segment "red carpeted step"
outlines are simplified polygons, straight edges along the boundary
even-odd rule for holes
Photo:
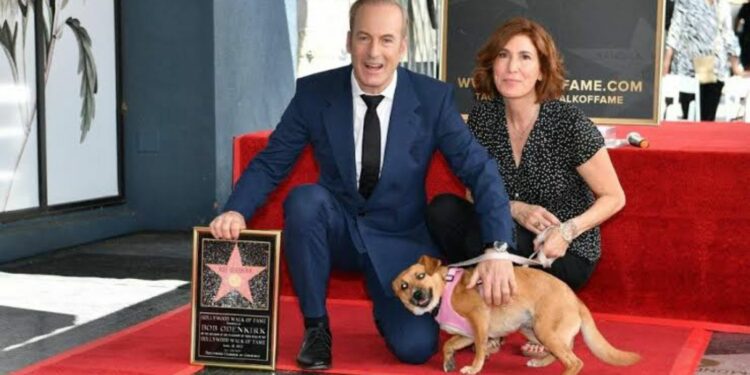
[[[663,123],[658,127],[617,127],[618,137],[623,138],[629,131],[638,131],[653,144],[648,150],[624,148],[609,151],[628,200],[625,209],[602,225],[602,258],[589,283],[578,294],[592,310],[628,315],[632,314],[682,319],[720,321],[750,326],[748,297],[750,286],[741,275],[750,265],[746,235],[750,222],[750,177],[746,167],[750,158],[750,127],[741,123]],[[264,206],[257,211],[249,228],[280,230],[283,226],[283,202],[289,191],[297,185],[318,181],[318,168],[315,164],[311,149],[307,148],[286,180],[272,193]],[[437,156],[431,166],[425,184],[428,198],[446,192],[462,196],[466,190],[450,171],[442,157]],[[248,162],[267,145],[269,131],[240,135],[234,140],[233,178],[238,179]],[[334,273],[328,295],[333,298],[365,298],[361,284],[349,284],[346,278]],[[282,291],[283,295],[294,295],[288,283],[284,282]]]
[[[154,319],[62,354],[21,370],[16,374],[81,374],[85,373],[108,374],[189,374],[197,371],[202,367],[189,365],[190,335],[190,310],[188,305]],[[606,314],[595,314],[600,330],[616,347],[639,352],[644,359],[639,364],[626,368],[609,366],[594,358],[578,336],[574,350],[585,363],[584,373],[597,374],[693,374],[710,336],[706,328],[727,331],[750,332],[750,327],[721,325],[713,325],[709,323],[631,317]],[[387,373],[391,374],[442,373],[441,354],[436,354],[428,364],[416,366],[399,363],[394,356],[387,351],[372,322],[370,304],[364,301],[331,300],[329,304],[334,342],[334,373],[363,374]],[[296,300],[283,296],[280,306],[278,368],[282,370],[297,370],[294,359],[299,348],[302,332],[302,324]],[[563,368],[558,362],[544,369],[530,369],[525,366],[526,359],[519,354],[519,348],[523,341],[519,335],[513,335],[503,348],[485,363],[484,373],[545,374],[559,374]],[[472,353],[464,350],[457,357],[458,368],[471,362]]]

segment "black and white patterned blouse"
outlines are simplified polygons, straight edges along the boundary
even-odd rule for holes
[[[725,0],[714,0],[713,4],[708,4],[706,0],[676,0],[669,29],[665,41],[666,45],[674,50],[670,70],[674,74],[689,76],[695,76],[693,57],[711,55],[716,56],[714,71],[719,80],[724,81],[730,76],[729,56],[740,56],[740,50],[739,43],[734,33],[731,18],[729,3]]]
[[[537,120],[530,133],[522,152],[520,164],[516,167],[508,133],[504,102],[501,98],[476,102],[469,116],[468,125],[477,139],[496,160],[510,199],[544,207],[562,222],[579,215],[588,209],[594,202],[593,193],[575,168],[591,158],[604,144],[604,139],[594,125],[581,110],[569,104],[556,100],[547,101],[542,103]],[[568,251],[593,263],[599,259],[601,252],[599,226],[583,233],[572,242]]]

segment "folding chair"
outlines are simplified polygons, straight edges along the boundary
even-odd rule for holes
[[[739,76],[733,76],[725,81],[722,91],[722,95],[717,109],[716,116],[716,121],[732,121],[742,119],[744,120],[747,116],[746,105],[747,107],[747,98],[750,91],[750,78],[746,78]]]
[[[681,120],[700,121],[700,86],[698,80],[694,77],[683,76],[681,75],[669,74],[661,78],[661,102],[662,106],[661,119],[672,121]],[[687,114],[683,113],[682,107],[679,98],[679,93],[693,94],[696,98],[690,101]],[[667,105],[667,99],[671,99],[671,103]]]

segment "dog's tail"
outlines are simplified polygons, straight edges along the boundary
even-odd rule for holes
[[[603,336],[598,329],[588,308],[579,300],[579,310],[582,321],[582,330],[584,341],[595,356],[608,364],[620,366],[628,366],[634,364],[640,360],[640,356],[636,353],[623,351],[612,346]]]

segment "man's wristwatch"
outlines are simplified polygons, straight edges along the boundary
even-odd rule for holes
[[[492,250],[498,253],[508,253],[508,247],[506,243],[499,241],[495,241],[491,243],[485,243],[485,247],[484,245],[485,250]]]
[[[572,220],[568,220],[560,225],[560,233],[563,239],[569,244],[575,239],[577,230],[577,226]]]

